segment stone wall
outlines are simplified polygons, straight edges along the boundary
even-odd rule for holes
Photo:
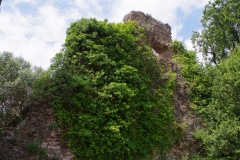
[[[181,135],[182,135],[182,139],[172,147],[170,151],[167,155],[167,159],[170,160],[179,160],[183,158],[183,157],[187,155],[191,158],[194,154],[199,153],[201,150],[200,145],[199,145],[197,140],[193,137],[192,133],[199,127],[201,126],[201,120],[200,118],[192,108],[191,110],[190,104],[191,102],[189,96],[190,98],[190,89],[181,74],[179,65],[176,63],[170,60],[161,60],[160,58],[159,63],[163,64],[165,68],[171,68],[172,72],[176,73],[176,87],[174,93],[174,116]]]
[[[62,138],[63,132],[57,125],[57,121],[54,115],[55,112],[53,108],[46,104],[42,104],[38,103],[30,107],[26,119],[21,122],[17,127],[13,128],[7,128],[3,129],[0,135],[0,160],[39,160],[41,154],[39,153],[33,154],[29,153],[29,150],[27,146],[31,143],[35,143],[40,142],[39,148],[46,149],[46,159],[56,158],[54,159],[59,160],[70,160],[74,155],[68,150],[66,146],[66,142]]]
[[[174,112],[175,120],[179,129],[180,133],[182,136],[182,140],[173,146],[171,150],[164,159],[175,160],[183,159],[182,158],[187,155],[192,155],[199,152],[200,148],[198,143],[192,134],[196,129],[197,127],[201,126],[201,119],[197,115],[190,107],[190,98],[189,94],[190,90],[187,85],[187,83],[184,79],[181,74],[179,65],[171,59],[173,55],[172,46],[171,27],[167,24],[163,24],[163,23],[142,12],[138,11],[132,11],[125,16],[123,21],[125,22],[129,20],[136,21],[138,25],[145,29],[149,44],[158,55],[158,61],[164,69],[164,77],[168,78],[169,69],[177,75],[176,80],[176,87],[174,93]],[[156,159],[159,159],[159,156],[156,156]]]
[[[125,22],[131,20],[131,21],[135,21],[137,22],[139,26],[143,27],[145,29],[147,38],[150,45],[156,53],[158,53],[161,58],[167,59],[171,59],[172,57],[172,52],[168,52],[171,51],[171,50],[172,45],[171,28],[168,24],[161,23],[163,22],[157,20],[153,18],[149,15],[142,13],[144,12],[136,11],[132,11],[126,15],[125,16],[123,20]]]

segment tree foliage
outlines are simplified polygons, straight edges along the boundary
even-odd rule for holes
[[[82,19],[71,24],[70,28],[67,29],[67,35],[63,50],[52,59],[52,64],[50,69],[39,83],[45,93],[48,92],[51,98],[51,104],[56,110],[56,115],[62,128],[66,129],[65,137],[72,152],[76,155],[76,159],[142,159],[147,156],[151,156],[156,152],[165,152],[177,138],[176,132],[174,126],[172,102],[175,80],[173,75],[171,80],[162,80],[162,75],[156,59],[147,43],[144,29],[137,27],[136,23],[130,22],[123,24],[115,24],[104,21],[98,21],[95,19]],[[44,87],[41,83],[49,83]]]
[[[202,108],[200,113],[203,120],[207,123],[206,127],[197,131],[195,135],[201,140],[207,154],[211,158],[234,159],[240,159],[240,143],[239,139],[240,133],[240,112],[239,108],[240,102],[240,73],[239,75],[240,49],[232,53],[230,58],[224,61],[217,67],[216,71],[216,75],[213,81],[211,102],[204,108]]]
[[[205,151],[205,155],[203,159],[240,159],[240,150],[239,135],[240,131],[239,110],[240,98],[239,100],[240,93],[239,84],[239,73],[240,51],[239,46],[240,38],[240,2],[237,0],[216,0],[207,4],[203,13],[202,23],[204,28],[201,32],[194,32],[192,39],[195,46],[197,48],[204,54],[206,58],[210,58],[210,62],[217,64],[217,66],[211,65],[213,66],[206,65],[203,69],[207,71],[203,78],[209,81],[203,81],[204,90],[210,93],[206,97],[202,97],[201,94],[196,94],[192,97],[208,102],[203,106],[196,103],[194,107],[201,117],[203,121],[203,128],[198,129],[195,134],[196,138],[200,140]],[[195,89],[199,90],[199,85]]]
[[[231,53],[230,58],[223,60],[218,66],[202,65],[196,61],[196,53],[186,50],[180,42],[174,42],[173,48],[175,53],[176,53],[175,58],[181,66],[181,72],[184,77],[189,83],[188,83],[191,90],[191,100],[192,102],[191,107],[197,111],[203,122],[203,126],[196,131],[194,135],[201,143],[205,153],[197,156],[193,159],[223,159],[232,160],[240,158],[240,144],[239,140],[240,132],[240,112],[239,108],[240,102],[240,76],[239,71],[240,53],[239,49]]]
[[[205,6],[205,8],[203,12],[203,16],[201,22],[203,26],[203,30],[199,32],[194,32],[192,37],[192,41],[198,51],[203,53],[203,55],[213,63],[218,64],[220,60],[229,57],[230,51],[238,46],[240,42],[240,0],[215,0],[209,2],[209,4]]]
[[[10,125],[13,120],[17,117],[21,117],[20,113],[29,103],[31,93],[32,95],[34,82],[39,76],[43,69],[36,67],[32,69],[30,63],[24,60],[23,58],[19,57],[13,57],[13,54],[8,52],[4,52],[0,54],[0,84],[1,82],[0,91],[0,127],[6,126]]]

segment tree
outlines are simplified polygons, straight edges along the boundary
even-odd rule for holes
[[[192,38],[192,42],[194,45],[197,51],[202,52],[205,58],[211,62],[211,63],[218,64],[222,58],[223,59],[228,58],[230,51],[234,49],[239,45],[240,41],[240,0],[215,0],[212,2],[210,1],[208,5],[206,5],[203,12],[203,16],[201,22],[203,26],[202,31],[198,32],[194,31]]]
[[[199,109],[199,113],[206,124],[204,128],[198,129],[195,135],[202,143],[203,147],[205,150],[208,158],[213,159],[240,159],[240,143],[239,139],[240,135],[240,107],[239,109],[240,101],[240,75],[239,71],[240,63],[240,47],[233,52],[231,52],[231,57],[227,59],[222,61],[216,68],[216,76],[212,79],[213,83],[211,90],[212,94],[210,103],[206,106]]]
[[[52,59],[52,64],[48,73],[43,79],[44,82],[48,82],[50,84],[42,89],[51,93],[50,103],[56,110],[59,125],[66,130],[65,136],[68,141],[68,145],[73,153],[76,155],[76,159],[142,159],[148,156],[152,156],[155,151],[162,152],[166,151],[178,137],[175,133],[172,103],[175,79],[163,81],[161,71],[156,59],[147,43],[144,29],[137,27],[136,23],[130,22],[123,24],[108,23],[107,21],[98,21],[95,19],[86,19],[84,18],[71,24],[70,28],[67,29],[67,35],[63,50]],[[49,80],[45,77],[49,76]]]
[[[33,90],[34,81],[39,77],[42,71],[42,69],[38,67],[34,67],[32,70],[30,63],[24,60],[23,58],[19,57],[13,57],[13,54],[8,52],[4,52],[0,54],[0,85],[1,83],[0,90],[0,127],[9,126],[16,117],[21,117],[20,112],[29,105],[30,99],[30,95],[32,94]]]
[[[239,107],[240,103],[240,74],[239,70],[240,64],[240,47],[230,53],[230,57],[221,61],[218,65],[202,65],[196,61],[196,53],[191,51],[187,51],[181,43],[175,41],[173,45],[173,51],[175,52],[174,59],[178,62],[181,67],[181,73],[188,82],[188,84],[191,90],[191,106],[198,114],[202,120],[202,128],[198,128],[194,135],[200,142],[204,152],[193,159],[213,159],[234,160],[240,158],[240,144],[239,140],[240,132],[240,111]]]

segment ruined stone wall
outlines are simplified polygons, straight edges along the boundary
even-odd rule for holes
[[[143,27],[145,29],[147,38],[150,45],[156,53],[158,53],[161,58],[167,59],[171,59],[172,57],[172,52],[168,52],[171,50],[172,45],[171,28],[168,24],[165,24],[153,18],[149,15],[144,14],[143,12],[137,11],[132,11],[124,17],[123,21],[125,22],[131,20],[131,21],[135,21],[137,22],[139,26]]]
[[[29,153],[29,149],[27,147],[30,143],[40,141],[41,143],[38,147],[46,149],[46,158],[44,159],[49,159],[54,158],[57,160],[70,160],[74,155],[67,149],[65,141],[61,138],[64,132],[57,126],[57,120],[54,115],[55,111],[53,108],[46,104],[36,104],[31,106],[28,113],[27,118],[20,123],[17,127],[13,128],[9,128],[3,129],[0,135],[0,160],[39,160],[40,156],[40,153],[33,154]]]
[[[174,111],[175,119],[178,124],[183,130],[183,139],[178,143],[174,145],[167,157],[169,160],[178,160],[188,154],[193,154],[198,152],[199,147],[196,141],[192,135],[192,133],[197,127],[201,125],[201,121],[196,114],[190,107],[189,90],[186,83],[181,75],[179,66],[172,59],[173,52],[171,44],[172,40],[171,35],[171,28],[168,24],[164,24],[148,15],[146,15],[142,12],[138,12],[132,11],[124,17],[124,21],[133,20],[135,21],[146,30],[146,34],[149,43],[158,55],[158,60],[165,70],[167,75],[169,67],[177,75],[176,82],[176,88],[174,92]],[[38,160],[40,155],[38,154],[29,154],[26,146],[31,142],[39,140],[42,140],[41,147],[43,148],[47,147],[47,154],[49,158],[55,157],[60,160],[70,160],[74,155],[67,149],[66,144],[62,138],[64,131],[57,127],[57,121],[54,115],[54,109],[45,104],[36,104],[31,107],[25,120],[16,128],[4,129],[2,133],[0,133],[0,160]],[[159,159],[157,155],[155,160]]]
[[[183,158],[183,157],[187,155],[191,158],[194,154],[199,153],[201,149],[200,146],[197,141],[193,136],[192,133],[198,129],[196,128],[201,126],[201,120],[194,110],[190,108],[190,89],[181,74],[179,65],[176,63],[170,60],[163,60],[159,59],[159,63],[163,64],[165,68],[169,68],[170,67],[172,71],[173,72],[177,74],[176,81],[176,87],[174,93],[174,114],[175,120],[179,129],[180,133],[182,136],[182,140],[175,144],[167,155],[168,160],[179,160]]]
[[[172,46],[171,27],[167,24],[163,24],[163,23],[153,18],[149,15],[144,14],[143,12],[137,11],[132,11],[124,17],[124,22],[129,20],[136,21],[138,25],[145,29],[149,44],[158,55],[158,61],[161,66],[163,66],[165,74],[167,75],[170,68],[173,73],[177,74],[176,81],[176,87],[174,93],[174,116],[178,126],[180,130],[180,134],[182,134],[182,139],[179,143],[175,144],[165,158],[171,160],[178,160],[182,158],[187,155],[192,155],[199,152],[200,148],[195,138],[193,137],[192,132],[194,132],[198,126],[201,126],[201,120],[197,115],[190,107],[190,101],[189,94],[190,90],[187,85],[187,83],[184,79],[181,74],[179,65],[171,59],[173,55]],[[159,159],[159,154],[155,159]]]

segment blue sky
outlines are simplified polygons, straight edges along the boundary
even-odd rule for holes
[[[191,49],[191,44],[190,39],[192,34],[192,30],[197,30],[201,29],[200,19],[201,19],[203,9],[209,0],[129,0],[59,0],[3,0],[2,3],[0,17],[0,52],[5,51],[11,52],[16,56],[21,56],[34,65],[41,66],[46,69],[49,67],[51,58],[53,58],[56,53],[60,51],[62,45],[65,39],[65,33],[71,22],[75,21],[83,17],[94,17],[100,20],[108,19],[109,21],[118,23],[121,22],[126,14],[133,10],[150,14],[154,18],[170,25],[172,29],[172,38],[175,40],[180,40],[184,42],[189,49]]]

